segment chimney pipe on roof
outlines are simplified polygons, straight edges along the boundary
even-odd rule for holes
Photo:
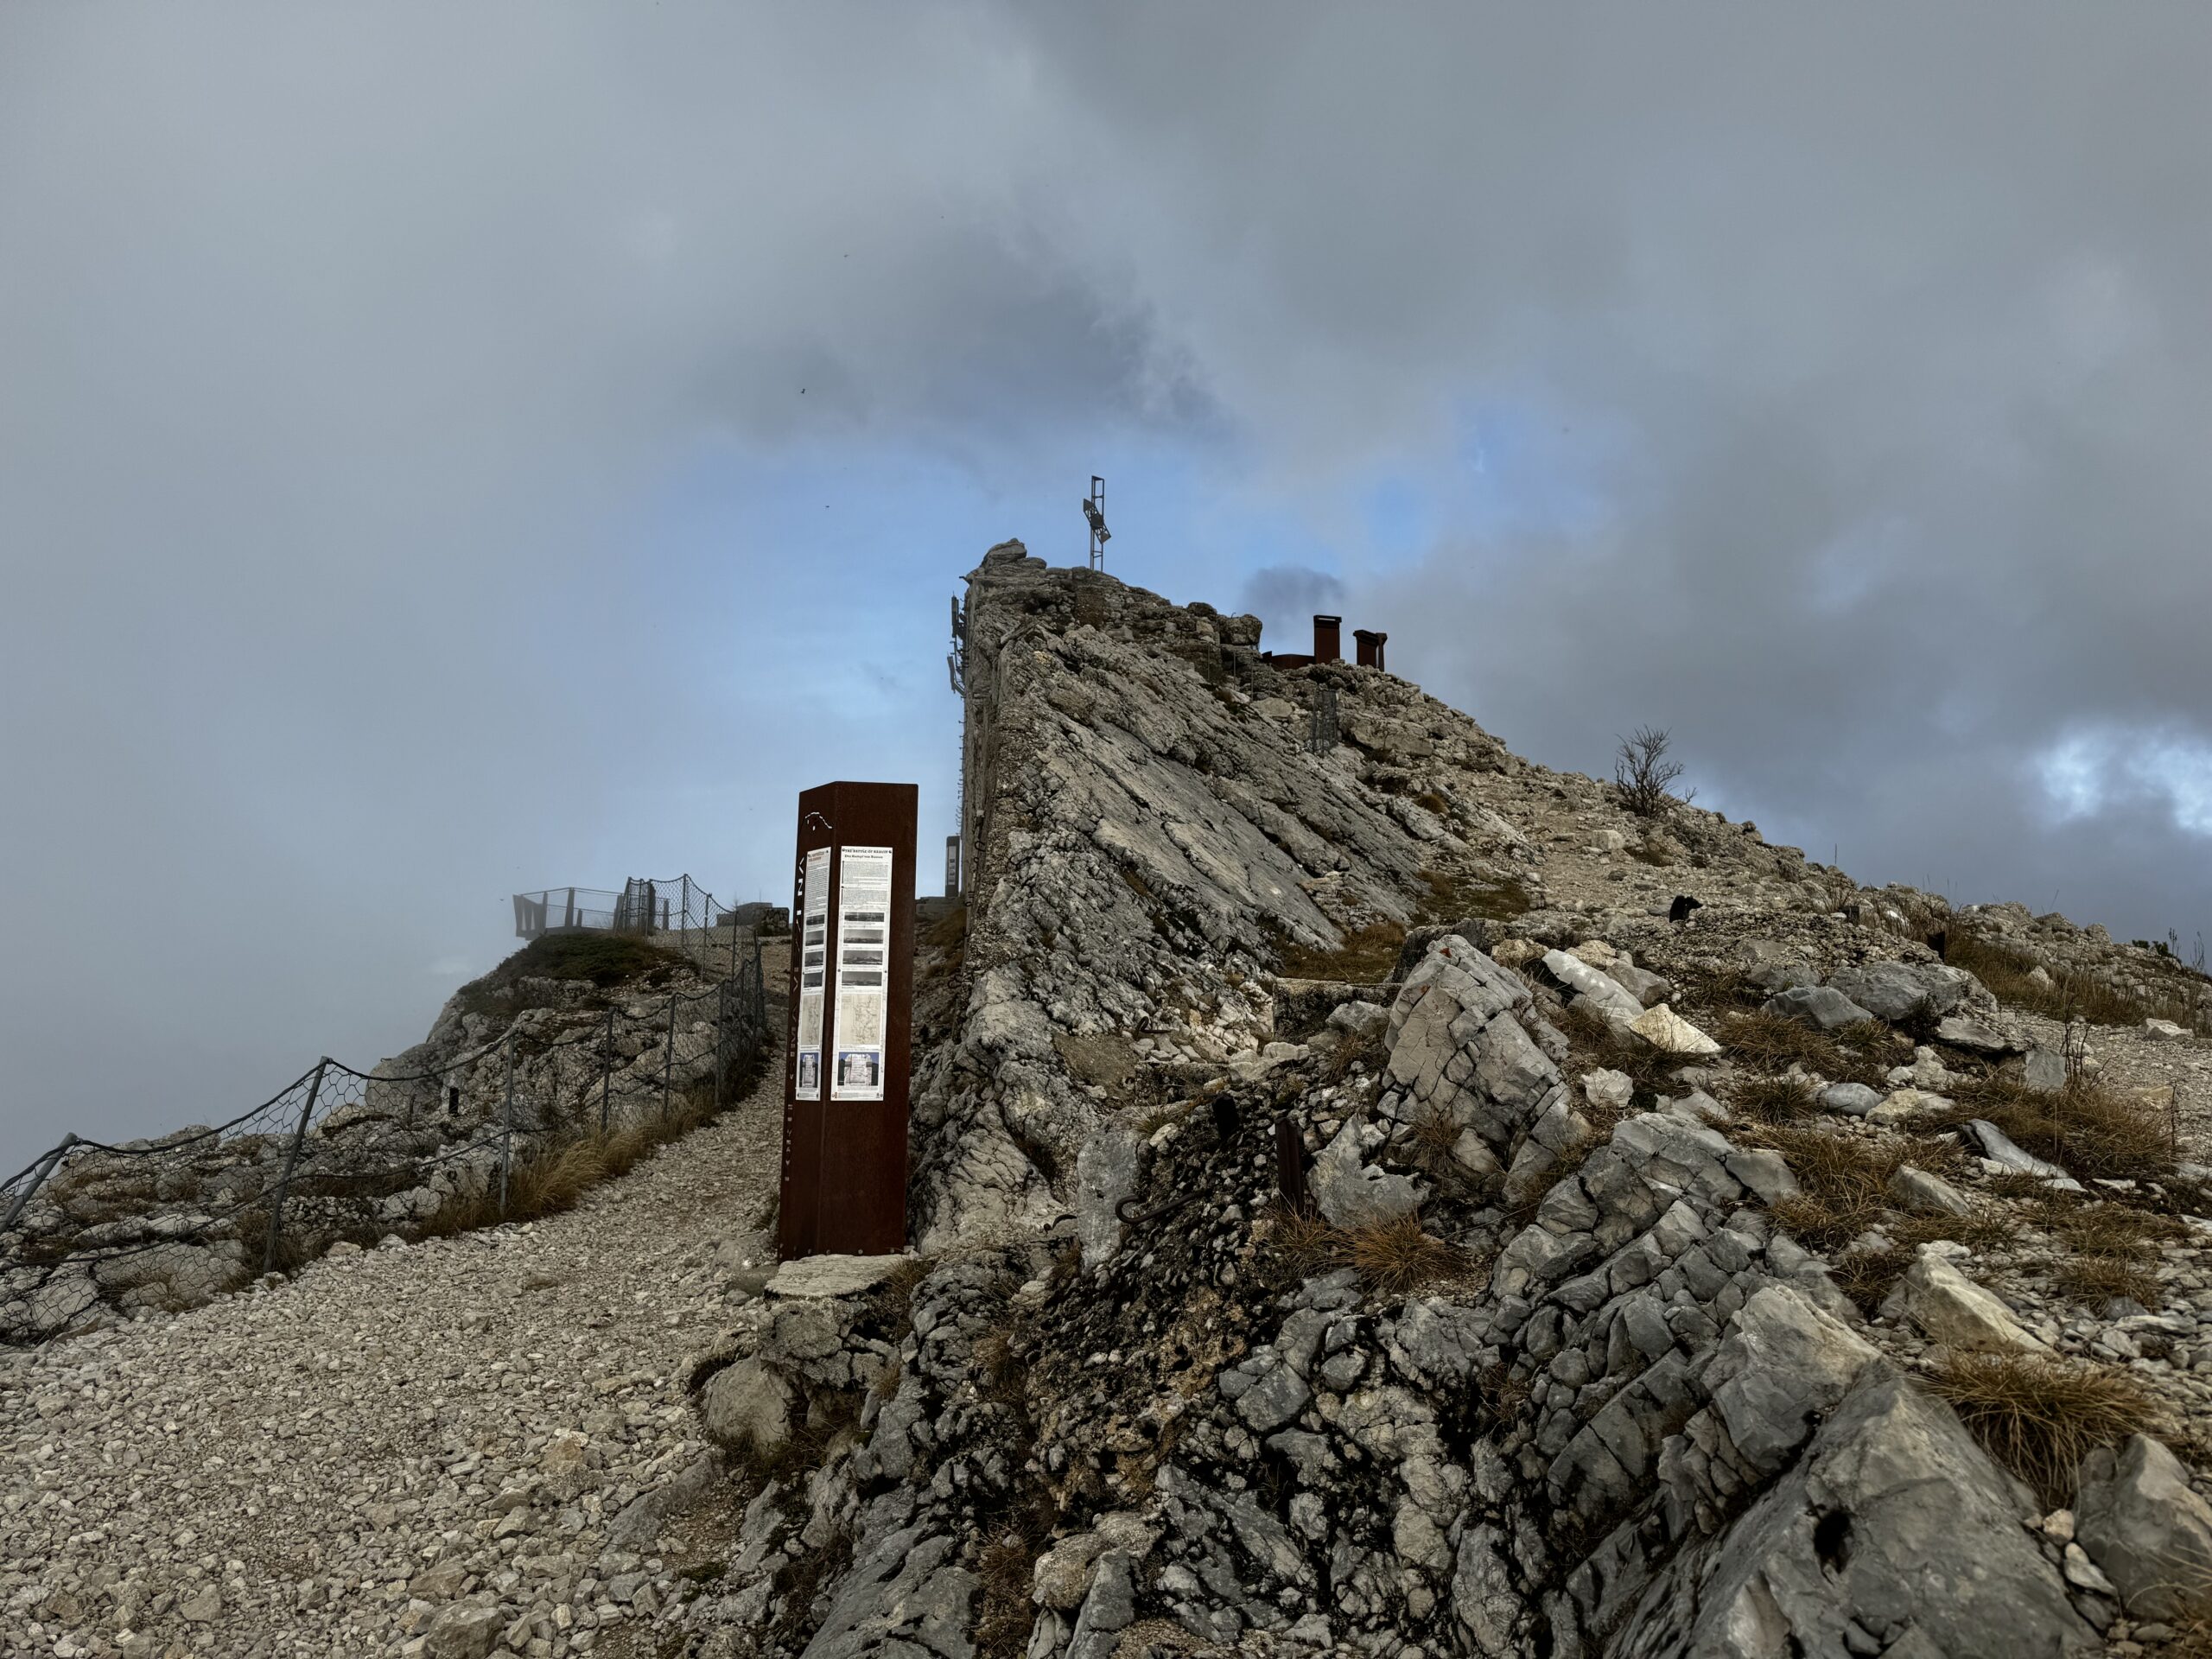
[[[1341,661],[1340,634],[1341,617],[1316,613],[1313,617],[1314,642],[1313,656],[1314,663],[1333,663]]]
[[[1384,671],[1384,649],[1387,639],[1387,632],[1362,629],[1354,629],[1357,665]]]

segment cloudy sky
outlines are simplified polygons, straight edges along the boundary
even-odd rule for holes
[[[1088,475],[1109,476],[1116,573],[1173,596],[1260,609],[1280,634],[1319,602],[1391,633],[1391,662],[1539,760],[1598,772],[1630,726],[1669,726],[1704,800],[1860,875],[2061,908],[2128,936],[2212,928],[2212,130],[2202,105],[2212,15],[2202,3],[1370,7],[663,4],[0,8],[0,1165],[22,1164],[63,1129],[118,1136],[207,1118],[261,1098],[326,1052],[364,1065],[419,1037],[442,996],[505,952],[514,889],[686,872],[737,898],[782,893],[794,791],[836,776],[918,780],[925,844],[950,828],[957,713],[942,668],[946,595],[993,540],[1076,562]]]

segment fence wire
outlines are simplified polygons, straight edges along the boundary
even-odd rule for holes
[[[620,1160],[735,1103],[773,1046],[758,938],[724,979],[703,992],[524,1010],[499,1035],[434,1070],[363,1071],[326,1057],[269,1099],[224,1122],[116,1145],[70,1136],[0,1186],[0,1343],[30,1343],[72,1328],[100,1311],[189,1307],[268,1272],[288,1271],[343,1240],[364,1244],[491,1223],[543,1205],[550,1171],[574,1147],[565,1179],[592,1168],[594,1156]]]
[[[727,922],[732,912],[687,874],[671,879],[632,878],[620,891],[567,887],[513,895],[517,936],[530,940],[553,931],[608,931],[646,937],[709,933]]]

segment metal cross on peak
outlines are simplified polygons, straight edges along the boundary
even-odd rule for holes
[[[1094,570],[1103,570],[1104,543],[1111,537],[1103,516],[1105,497],[1103,479],[1097,475],[1092,475],[1090,493],[1081,504],[1090,529],[1088,566]]]

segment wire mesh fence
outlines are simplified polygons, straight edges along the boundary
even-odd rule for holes
[[[0,1186],[0,1342],[38,1341],[102,1313],[193,1306],[267,1272],[287,1271],[337,1244],[452,1231],[557,1209],[583,1186],[741,1099],[773,1046],[758,938],[729,974],[703,988],[627,1000],[619,992],[519,1013],[500,1034],[429,1069],[360,1071],[326,1057],[272,1096],[227,1122],[149,1141],[108,1144],[71,1136]]]
[[[569,887],[513,895],[517,937],[529,940],[558,931],[607,931],[645,936],[709,931],[720,924],[727,912],[712,894],[686,874],[675,879],[630,879],[620,891]]]

